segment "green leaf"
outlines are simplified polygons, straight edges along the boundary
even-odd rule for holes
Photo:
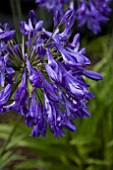
[[[45,168],[50,167],[50,163],[46,161],[41,160],[38,158],[34,159],[27,160],[14,166],[14,169],[17,170],[26,170],[28,169],[39,168],[37,167],[41,168]]]

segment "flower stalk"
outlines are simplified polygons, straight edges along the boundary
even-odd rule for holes
[[[0,151],[0,159],[5,153],[6,151],[7,153],[7,147],[10,142],[12,139],[20,123],[22,119],[22,118],[23,117],[19,116],[18,117],[15,124],[14,125],[11,132],[10,133],[7,139],[2,147],[2,149]]]

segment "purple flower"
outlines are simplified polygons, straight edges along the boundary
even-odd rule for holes
[[[8,55],[9,54],[6,54],[2,57],[1,55],[0,62],[0,84],[3,88],[4,86],[5,76],[5,72],[9,75],[13,74],[15,72],[13,68],[11,67],[7,67]]]
[[[14,110],[15,110],[21,114],[23,116],[25,116],[25,114],[27,111],[26,105],[28,100],[27,84],[27,77],[25,72],[22,76],[22,78],[21,83],[19,87],[16,91],[14,97],[14,107],[13,105]]]
[[[53,12],[58,10],[59,11],[62,13],[63,11],[63,6],[69,1],[67,0],[53,0],[55,1],[51,0],[35,0],[36,3],[39,3],[40,8],[41,7],[45,7],[49,10],[53,11]]]
[[[3,105],[6,104],[9,99],[12,87],[12,84],[8,84],[4,89],[0,91],[0,115],[3,111]]]
[[[53,103],[50,101],[49,100],[45,93],[44,92],[45,106],[45,114],[46,112],[47,122],[49,123],[51,131],[53,132],[56,138],[58,138],[60,136],[64,136],[64,133],[63,128],[67,128],[69,130],[74,131],[76,130],[75,125],[70,119],[66,118],[65,114],[60,110],[59,106],[55,103]]]
[[[74,15],[74,18],[71,14],[70,11],[71,11],[75,12],[74,11],[74,1],[71,2],[67,0],[53,0],[55,1],[49,0],[35,0],[36,3],[40,5],[38,6],[41,7],[46,8],[53,13],[54,17],[54,26],[55,28],[62,19],[64,20],[64,15],[66,11],[67,9],[67,13],[70,15],[68,15],[71,19],[72,22],[71,23],[73,24],[75,18],[76,18],[78,22],[78,26],[81,27],[85,25],[86,24],[89,29],[95,34],[96,34],[101,31],[101,27],[100,25],[101,23],[105,23],[108,21],[108,17],[111,11],[110,7],[109,9],[109,4],[110,0],[91,0],[85,1],[87,0],[81,0],[77,2],[78,6],[75,10],[76,15]],[[69,21],[66,17],[65,19],[68,21]],[[70,9],[70,10],[69,12],[69,10],[68,11],[67,8]],[[70,24],[66,26],[70,26]]]
[[[28,23],[24,22],[25,21],[21,22],[20,22],[19,26],[20,28],[20,32],[21,30],[22,34],[31,36],[32,37],[34,33],[35,33],[35,34],[39,32],[43,25],[43,21],[42,20],[37,22],[36,21],[35,15],[33,10],[32,9],[29,13],[29,16]]]
[[[108,17],[107,17],[109,14],[111,10],[110,9],[108,5],[108,2],[110,1],[103,0],[105,1],[101,0],[103,1],[98,0],[94,1],[95,0],[89,0],[87,3],[85,0],[81,0],[78,5],[78,9],[76,11],[76,15],[78,22],[78,26],[81,27],[86,24],[89,29],[95,34],[96,34],[101,31],[101,29],[100,24],[102,23],[106,23],[108,21]]]
[[[102,77],[99,73],[89,70],[84,70],[83,73],[86,77],[91,78],[89,79],[97,80],[97,81],[102,79]]]
[[[102,14],[106,16],[108,16],[111,12],[111,8],[109,6],[110,0],[95,0],[97,1],[93,0],[91,1],[94,3],[96,7],[101,13]]]
[[[35,91],[33,90],[31,95],[30,102],[30,103],[27,114],[26,115],[26,122],[29,127],[33,126],[32,125],[37,123],[39,116],[40,113],[38,112],[40,112],[39,105],[37,102],[36,97]]]
[[[70,9],[72,9],[74,5],[72,2],[70,4],[70,0],[53,0],[55,1],[51,0],[35,0],[36,3],[39,4],[39,7],[43,7],[43,8],[45,7],[46,8],[53,13],[54,25],[55,28],[57,25],[61,20],[62,16],[64,15],[67,8]],[[69,17],[72,17],[71,13],[69,12],[71,11],[68,11],[69,15]]]
[[[31,136],[35,137],[39,137],[41,134],[44,138],[46,134],[46,119],[44,115],[43,107],[41,102],[39,103],[38,104],[38,114],[37,123],[35,124],[31,133]]]
[[[62,81],[62,73],[57,62],[54,60],[50,52],[47,50],[46,54],[48,59],[48,64],[45,65],[46,69],[47,72],[49,77],[51,80],[52,81],[57,83],[61,83]]]
[[[57,97],[55,91],[56,90],[55,87],[46,80],[43,75],[40,71],[35,71],[32,67],[29,61],[27,61],[27,68],[29,72],[29,79],[34,87],[37,88],[43,88],[45,91],[49,96],[51,100],[56,101],[59,99]]]
[[[60,24],[65,24],[65,28],[66,26],[65,30],[67,30],[67,33],[70,29],[70,27],[71,29],[74,23],[75,17],[75,13],[73,9],[74,8],[67,10],[66,12],[61,19]]]
[[[41,62],[44,62],[44,57],[46,53],[46,51],[43,47],[43,44],[39,45],[37,47],[37,52]]]
[[[61,64],[60,67],[62,71],[63,76],[61,77],[63,78],[62,87],[63,87],[68,91],[66,92],[72,95],[72,96],[74,95],[76,99],[81,99],[82,97],[82,100],[87,93],[88,93],[87,86],[84,84],[83,86],[83,82],[79,80],[77,76],[74,77],[71,73],[70,75],[70,72],[65,70],[65,69]]]
[[[10,27],[6,22],[3,27],[1,23],[0,26],[0,40],[3,40],[1,41],[6,42],[14,37],[15,33],[15,30],[11,30],[10,32]]]

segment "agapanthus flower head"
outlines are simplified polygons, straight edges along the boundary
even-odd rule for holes
[[[109,0],[88,0],[88,2],[85,0],[81,0],[78,4],[78,9],[76,11],[76,17],[78,22],[78,26],[81,27],[86,24],[89,29],[95,34],[96,34],[101,31],[101,23],[106,23],[108,20],[108,15],[110,14],[111,10],[109,7]]]
[[[74,0],[53,0],[35,0],[35,1],[39,6],[40,7],[46,8],[53,13],[54,17],[54,21],[55,27],[59,22],[61,18],[62,18],[64,14],[67,10],[67,9],[71,9],[75,10],[75,18],[78,22],[78,26],[81,27],[82,27],[85,25],[95,34],[101,32],[101,23],[105,23],[109,20],[108,17],[111,11],[109,4],[110,0],[80,0],[76,2],[77,6],[78,6],[77,9],[74,9]]]
[[[91,62],[85,55],[85,49],[80,49],[80,35],[76,34],[72,42],[69,42],[69,38],[71,35],[70,30],[72,26],[74,18],[74,14],[73,10],[69,9],[65,14],[59,23],[54,32],[50,32],[43,28],[43,22],[41,21],[37,22],[35,18],[34,11],[30,11],[28,22],[20,22],[20,30],[23,36],[26,41],[19,44],[15,42],[12,38],[2,44],[4,48],[1,48],[0,69],[0,84],[3,88],[0,92],[0,113],[5,111],[9,111],[14,110],[24,117],[25,123],[28,127],[34,127],[30,136],[37,137],[41,135],[45,138],[47,124],[49,124],[50,129],[54,134],[57,139],[60,136],[64,136],[64,130],[66,129],[70,131],[76,131],[76,126],[72,120],[79,118],[83,118],[91,115],[88,111],[87,101],[95,96],[89,91],[89,85],[84,81],[84,76],[94,80],[101,80],[102,76],[98,73],[86,69]],[[62,23],[65,24],[65,29],[61,32],[59,31],[59,27]]]
[[[111,7],[110,9],[109,4],[111,0],[93,0],[91,1],[95,4],[96,8],[100,11],[100,13],[106,16],[108,16],[110,14],[111,10]]]

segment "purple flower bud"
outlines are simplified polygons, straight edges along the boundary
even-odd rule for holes
[[[44,138],[46,134],[46,120],[44,114],[43,108],[41,103],[39,103],[38,106],[39,110],[39,114],[37,122],[36,126],[35,124],[31,133],[31,136],[35,137],[39,137],[41,134]]]
[[[26,115],[26,122],[28,126],[29,127],[30,127],[34,124],[35,125],[37,123],[39,115],[39,108],[37,107],[39,107],[37,102],[36,99],[35,91],[33,91],[31,95],[30,104],[28,109],[28,113]]]
[[[28,99],[27,84],[27,80],[26,73],[24,73],[22,77],[22,79],[21,83],[19,87],[16,91],[14,96],[15,106],[15,110],[21,114],[23,117],[25,115],[26,111],[27,111],[26,106]]]
[[[47,72],[49,77],[53,82],[60,83],[62,82],[62,74],[58,64],[57,63],[53,58],[50,52],[47,50],[46,54],[48,59],[48,64],[45,65],[46,69]]]
[[[102,80],[102,75],[99,74],[99,73],[89,70],[84,70],[83,73],[85,76],[91,79],[95,80],[99,81],[97,80]]]
[[[0,105],[1,105],[5,104],[8,100],[9,99],[12,87],[12,84],[8,84],[4,89],[0,91]]]
[[[14,37],[15,33],[15,30],[10,30],[12,31],[4,32],[4,30],[1,34],[0,32],[0,39],[5,42],[6,42]]]
[[[13,74],[15,71],[13,68],[9,67],[7,67],[7,63],[9,55],[7,54],[6,54],[2,57],[1,55],[0,62],[0,84],[3,88],[4,86],[5,76],[5,72],[9,75]]]

